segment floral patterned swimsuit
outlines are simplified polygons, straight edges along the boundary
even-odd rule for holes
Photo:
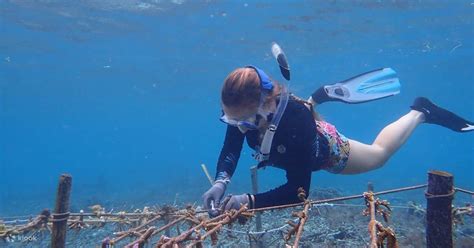
[[[327,139],[329,148],[329,155],[328,162],[321,166],[321,168],[330,172],[335,173],[339,173],[346,167],[347,161],[349,157],[350,149],[349,140],[345,136],[338,132],[334,126],[329,123],[322,121],[316,121],[317,130]]]

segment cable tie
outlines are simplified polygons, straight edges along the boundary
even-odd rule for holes
[[[64,221],[69,219],[70,212],[67,212],[63,213],[55,213],[51,215],[52,217],[51,221],[54,222],[59,222]]]
[[[456,192],[455,189],[452,189],[451,192],[450,192],[446,194],[441,194],[435,195],[430,193],[426,191],[425,192],[425,196],[427,199],[442,198],[452,197],[455,193]]]

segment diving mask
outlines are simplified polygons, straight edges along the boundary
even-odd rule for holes
[[[272,120],[271,119],[273,115],[273,113],[268,112],[259,107],[258,112],[251,116],[243,120],[237,120],[229,118],[223,111],[223,115],[220,118],[221,121],[229,125],[236,127],[238,127],[241,131],[246,130],[257,130],[261,119],[265,118],[268,122]]]

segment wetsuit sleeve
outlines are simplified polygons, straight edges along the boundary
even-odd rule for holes
[[[238,128],[228,125],[224,142],[223,146],[221,150],[217,165],[216,179],[225,179],[222,177],[231,177],[235,171],[241,152],[243,143],[245,136],[244,134],[240,132]]]
[[[311,178],[311,170],[298,168],[300,169],[288,170],[286,174],[287,183],[269,191],[255,195],[255,199],[254,208],[258,208],[270,206],[274,206],[295,203],[302,201],[297,197],[297,191],[299,187],[303,187],[304,191],[308,193],[310,188]]]
[[[297,189],[302,186],[306,193],[309,194],[312,170],[316,167],[319,150],[319,144],[315,121],[310,110],[306,108],[303,104],[297,104],[293,103],[287,107],[288,112],[283,116],[288,119],[285,125],[280,127],[287,129],[289,139],[288,144],[294,146],[298,153],[291,155],[291,166],[285,167],[286,173],[287,183],[279,187],[264,193],[255,195],[255,201],[254,206],[255,208],[300,202],[297,196]]]

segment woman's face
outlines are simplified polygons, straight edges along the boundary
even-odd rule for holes
[[[223,106],[223,110],[226,115],[231,119],[236,120],[245,120],[253,116],[257,113],[258,109],[256,108],[250,108],[240,107],[242,108],[236,107],[228,107],[224,105]]]
[[[266,120],[267,114],[263,114],[259,113],[258,107],[228,107],[223,104],[223,110],[228,118],[237,121],[244,121],[248,122],[253,123],[257,126],[259,130],[265,129],[267,126],[267,122]],[[274,103],[267,107],[270,109],[265,108],[266,111],[274,112],[275,108]],[[239,130],[244,133],[250,129],[243,126],[238,126]]]
[[[224,105],[223,106],[223,110],[226,116],[230,119],[237,121],[244,121],[257,124],[257,125],[261,123],[255,123],[257,120],[256,114],[257,116],[258,108],[256,107],[252,107],[254,108],[249,107],[245,108],[246,107],[228,107]],[[244,133],[250,129],[247,128],[239,125],[238,127],[241,132]]]

